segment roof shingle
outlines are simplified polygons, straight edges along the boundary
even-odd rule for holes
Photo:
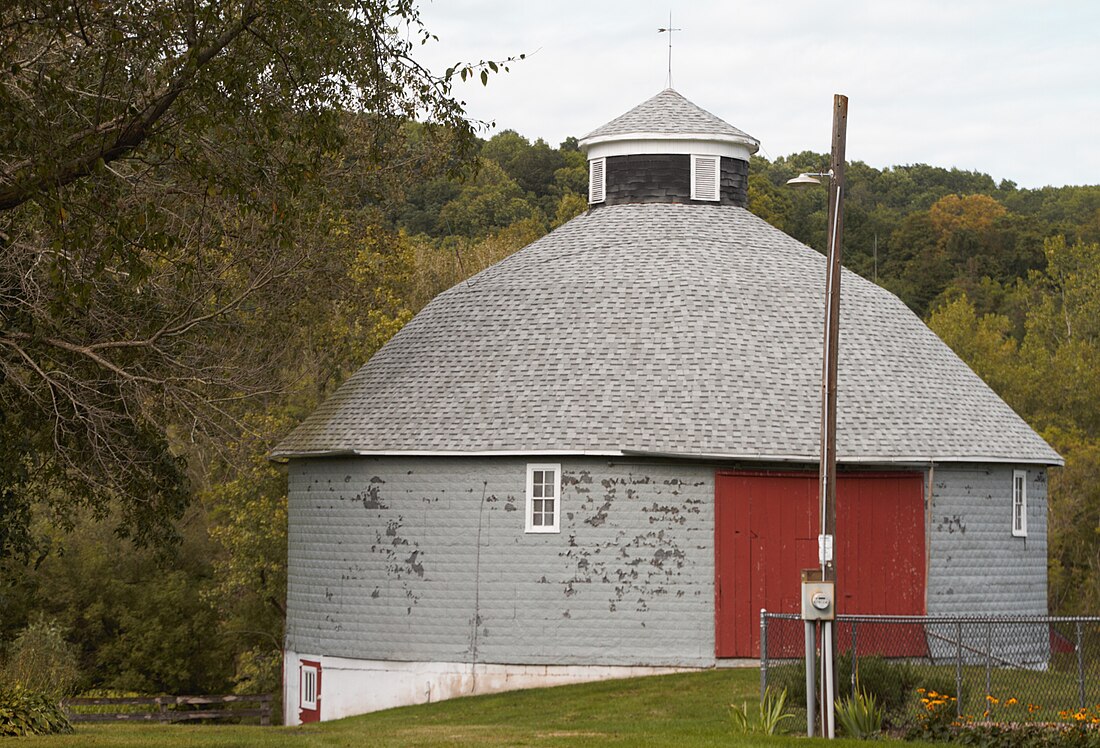
[[[604,207],[580,216],[505,260],[438,296],[276,448],[273,458],[354,452],[633,451],[685,455],[816,461],[819,436],[824,257],[743,209],[719,205],[627,204]],[[1058,464],[1062,459],[894,295],[845,270],[842,287],[837,456],[842,461],[1008,460]]]

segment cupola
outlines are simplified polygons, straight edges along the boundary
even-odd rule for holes
[[[746,207],[749,158],[759,149],[759,141],[689,101],[673,89],[669,88],[585,136],[578,143],[587,153],[589,168],[589,204],[593,208],[624,203],[681,203],[722,204]]]

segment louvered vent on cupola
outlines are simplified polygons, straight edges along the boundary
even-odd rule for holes
[[[604,202],[606,190],[605,158],[597,158],[589,161],[590,170],[589,179],[589,203],[591,204]]]
[[[691,200],[719,201],[720,196],[719,184],[720,162],[720,156],[698,155],[691,155]]]

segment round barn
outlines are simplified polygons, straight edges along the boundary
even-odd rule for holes
[[[472,693],[716,665],[759,656],[759,610],[797,612],[800,569],[817,564],[817,479],[825,258],[746,210],[749,160],[759,142],[668,89],[581,139],[590,164],[590,210],[506,259],[439,295],[280,445],[271,457],[289,462],[289,571],[285,652],[285,719],[292,724]],[[844,270],[839,358],[837,543],[839,612],[887,614],[1046,613],[1046,468],[1062,459],[889,291]]]

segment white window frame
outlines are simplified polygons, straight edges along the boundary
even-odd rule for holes
[[[528,463],[526,474],[526,487],[525,532],[530,533],[560,533],[561,504],[561,467],[559,463]],[[534,525],[535,501],[548,499],[552,498],[554,502],[552,524]],[[535,472],[554,471],[553,486],[553,497],[540,496],[536,497]]]
[[[300,708],[306,710],[317,710],[317,705],[318,691],[317,687],[318,683],[318,674],[319,668],[314,665],[300,664],[300,687],[299,691],[300,701]],[[307,681],[311,681],[311,688],[307,689]]]
[[[1012,484],[1012,535],[1016,537],[1027,537],[1027,470],[1014,470]]]
[[[604,202],[606,198],[606,157],[590,159],[589,164],[589,195],[588,200],[589,204],[595,204]]]
[[[720,190],[721,156],[709,154],[691,154],[691,199],[705,201],[719,201],[721,195]],[[698,189],[700,177],[697,173],[697,166],[701,159],[712,160],[714,164],[713,181],[711,193],[704,194]]]

